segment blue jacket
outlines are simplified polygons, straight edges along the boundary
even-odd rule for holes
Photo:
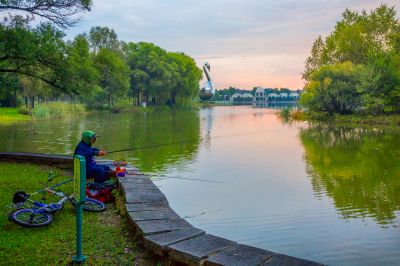
[[[97,166],[95,161],[93,158],[93,156],[98,155],[99,151],[100,150],[96,148],[92,148],[88,143],[87,145],[84,141],[80,141],[76,148],[74,152],[74,155],[81,155],[85,157],[86,161],[86,165],[87,171],[92,168]]]

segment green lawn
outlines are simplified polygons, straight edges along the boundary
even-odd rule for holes
[[[21,121],[26,121],[30,120],[30,117],[31,116],[18,113],[18,109],[17,108],[1,107],[0,108],[0,125],[3,124],[10,124]]]
[[[9,265],[63,265],[70,264],[72,256],[75,255],[75,217],[73,208],[68,201],[62,210],[55,215],[53,223],[47,227],[35,229],[24,228],[9,221],[5,215],[0,215],[0,264]],[[135,263],[143,264],[141,253],[132,238],[128,233],[127,222],[119,214],[114,204],[107,204],[107,211],[100,213],[92,213],[84,212],[83,237],[83,252],[88,258],[87,265],[131,265]],[[51,170],[62,175],[60,170],[37,165],[0,163],[0,208],[12,202],[12,196],[15,191],[20,190],[32,192],[42,187],[41,183],[47,181],[47,172]],[[63,192],[73,191],[70,183],[63,188]],[[71,177],[63,176],[54,181],[64,180]],[[152,263],[143,263],[147,265],[155,265]],[[120,198],[116,201],[121,205]]]

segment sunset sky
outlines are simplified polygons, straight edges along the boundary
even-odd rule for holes
[[[73,38],[76,34],[89,31],[92,26],[107,26],[114,29],[121,40],[136,42],[142,41],[154,43],[169,51],[183,52],[194,58],[200,68],[205,61],[210,63],[212,76],[217,89],[233,86],[250,90],[253,86],[303,88],[301,73],[313,42],[319,35],[326,36],[333,30],[336,22],[347,7],[353,10],[373,9],[383,3],[400,8],[399,0],[374,1],[370,0],[358,0],[352,1],[332,0],[328,1],[316,0],[291,1],[287,0],[278,1],[266,0],[204,0],[200,1],[168,0],[121,0],[117,1],[101,0],[94,0],[92,11],[85,14],[78,25],[68,31],[68,38]]]

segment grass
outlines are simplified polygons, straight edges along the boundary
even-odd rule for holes
[[[36,119],[58,118],[62,118],[71,116],[85,113],[86,111],[84,105],[80,104],[69,103],[63,102],[51,102],[49,103],[37,105],[35,107],[32,111],[32,116]]]
[[[0,107],[0,124],[11,124],[22,121],[26,121],[30,120],[30,116],[28,115],[21,114],[18,112],[18,108],[6,107]]]
[[[0,215],[0,264],[9,265],[61,265],[71,264],[72,258],[75,254],[75,223],[76,219],[74,210],[71,204],[67,202],[62,210],[55,215],[53,223],[47,227],[35,229],[24,228],[9,221],[5,215]],[[143,251],[137,246],[129,233],[126,216],[120,217],[121,209],[112,204],[107,204],[107,211],[100,213],[94,213],[84,212],[83,231],[83,252],[87,259],[86,265],[127,265],[140,264]],[[0,163],[0,208],[12,202],[12,196],[15,191],[22,190],[28,193],[33,192],[43,187],[42,183],[47,180],[47,172],[51,170],[64,176],[52,182],[64,180],[70,177],[60,170],[42,166],[11,163]],[[72,191],[72,183],[62,187],[63,192]],[[117,206],[122,206],[121,197],[117,197]],[[155,265],[157,261],[150,263],[143,263],[149,265]]]
[[[279,113],[280,118],[286,122],[293,121],[302,121],[306,119],[304,111],[300,109],[284,108]]]

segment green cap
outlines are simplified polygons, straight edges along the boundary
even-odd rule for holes
[[[91,138],[96,135],[95,134],[93,131],[87,130],[83,132],[82,135],[82,140],[87,144],[91,145]]]

